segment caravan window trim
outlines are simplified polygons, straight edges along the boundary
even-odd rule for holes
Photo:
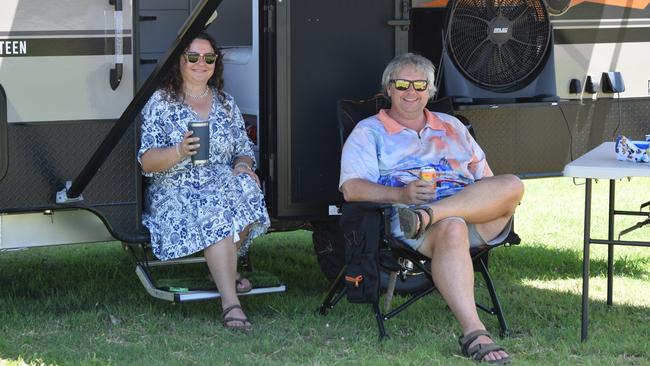
[[[7,173],[8,153],[8,149],[7,130],[8,126],[7,111],[7,100],[5,91],[0,83],[0,180],[2,180]]]

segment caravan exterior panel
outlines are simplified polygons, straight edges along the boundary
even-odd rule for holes
[[[119,116],[133,96],[132,31],[132,14],[129,1],[123,2],[124,8],[118,11],[108,1],[94,0],[72,0],[64,2],[47,2],[36,0],[4,0],[1,6],[0,17],[0,80],[7,95],[8,123],[109,119],[115,119]],[[110,77],[111,69],[116,69],[121,68],[121,77],[116,88]]]
[[[114,92],[109,85],[109,71],[114,65],[108,56],[55,56],[51,57],[26,58],[22,60],[16,58],[0,61],[0,79],[6,91],[8,108],[8,123],[83,120],[116,119],[133,97],[133,77],[124,77],[118,89]],[[131,59],[123,63],[123,75],[132,75],[134,70]],[[24,77],[30,75],[29,79]]]
[[[86,210],[70,210],[53,212],[48,210],[40,213],[0,214],[0,250],[23,248],[74,243],[102,242],[115,240],[98,217]]]

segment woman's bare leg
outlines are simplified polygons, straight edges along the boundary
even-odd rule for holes
[[[239,234],[240,240],[235,243],[237,251],[238,250],[239,250],[248,237],[252,224],[250,224],[244,228]]]
[[[221,300],[222,308],[224,309],[233,305],[240,305],[236,290],[236,270],[237,260],[236,247],[232,237],[227,237],[205,249],[204,256],[208,265],[212,278],[213,278],[221,296]],[[232,317],[241,318],[246,318],[245,313],[240,309],[233,309],[228,315]]]

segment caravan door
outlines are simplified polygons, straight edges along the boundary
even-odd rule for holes
[[[363,99],[380,92],[380,83],[383,70],[395,53],[394,27],[387,23],[395,17],[396,0],[281,0],[266,0],[264,5],[262,55],[262,81],[261,134],[266,140],[261,146],[263,168],[269,178],[266,185],[269,208],[273,217],[288,218],[294,217],[320,219],[328,217],[331,207],[343,199],[338,191],[340,148],[336,111],[337,99]]]

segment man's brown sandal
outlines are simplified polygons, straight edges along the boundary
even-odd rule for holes
[[[252,329],[252,324],[247,317],[242,318],[236,317],[226,317],[232,310],[237,309],[243,310],[240,305],[235,304],[224,309],[221,315],[221,319],[222,323],[225,328],[230,329],[249,331]],[[231,323],[239,323],[238,325],[234,325]]]
[[[463,356],[470,358],[478,362],[483,362],[493,364],[506,364],[511,361],[510,357],[507,357],[496,360],[484,360],[485,356],[492,352],[499,351],[505,351],[504,348],[493,343],[484,344],[478,343],[470,347],[470,346],[479,336],[485,336],[492,340],[491,334],[486,330],[477,330],[472,332],[471,332],[466,335],[459,338],[459,344],[461,348],[461,352]]]
[[[428,206],[417,206],[419,207],[412,208],[402,207],[397,209],[398,216],[401,230],[403,231],[404,235],[407,239],[419,239],[424,233],[428,231],[433,224],[434,216],[433,210]],[[429,220],[427,226],[421,224],[424,222],[423,217],[420,211],[423,211],[427,213]]]

